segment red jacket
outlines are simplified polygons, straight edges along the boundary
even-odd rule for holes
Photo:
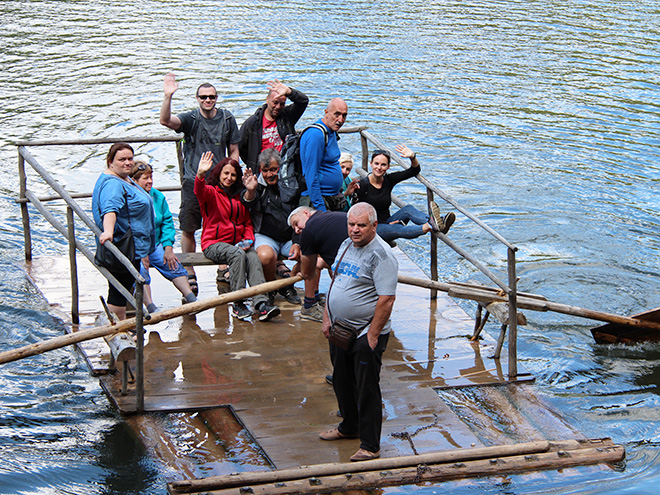
[[[234,245],[243,240],[248,239],[254,241],[254,231],[249,212],[240,201],[240,193],[233,197],[229,197],[222,187],[218,187],[207,185],[204,179],[195,177],[194,192],[199,202],[203,221],[202,226],[201,244],[202,250],[218,242],[223,242]]]

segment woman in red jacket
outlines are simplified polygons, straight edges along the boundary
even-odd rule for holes
[[[213,167],[213,153],[209,151],[202,155],[195,180],[194,191],[200,205],[202,217],[201,246],[205,256],[217,264],[229,264],[230,291],[245,288],[247,279],[251,287],[265,282],[261,261],[253,247],[254,233],[249,211],[241,204],[240,197],[242,190],[242,171],[237,161],[230,158],[225,158]],[[267,295],[260,294],[253,297],[253,307],[260,320],[265,321],[280,314],[279,308],[268,303]],[[245,320],[250,319],[252,313],[246,306],[244,301],[237,301],[233,303],[232,316]],[[205,177],[208,170],[212,170],[207,181]]]

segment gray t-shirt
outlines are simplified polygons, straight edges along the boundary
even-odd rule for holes
[[[185,136],[183,145],[184,165],[184,175],[182,179],[194,180],[202,153],[212,151],[214,155],[214,164],[225,158],[230,144],[236,144],[240,142],[240,136],[235,118],[229,111],[219,108],[215,116],[211,119],[204,118],[198,109],[177,115],[181,121],[179,132],[183,132]]]
[[[377,235],[370,243],[363,247],[354,247],[350,238],[346,239],[338,250],[335,262],[332,268],[334,273],[342,254],[346,251],[339,265],[336,277],[328,294],[328,299],[327,303],[332,320],[342,319],[358,327],[365,327],[360,335],[364,334],[368,329],[368,325],[373,317],[379,296],[386,296],[395,295],[398,278],[398,263],[389,245]],[[391,327],[389,319],[381,333],[385,334],[390,332]]]

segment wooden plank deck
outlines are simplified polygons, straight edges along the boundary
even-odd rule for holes
[[[145,408],[149,411],[183,411],[231,405],[237,416],[276,467],[283,468],[320,463],[345,461],[358,447],[360,441],[324,442],[318,439],[318,433],[338,423],[337,406],[331,386],[325,383],[325,375],[331,373],[327,342],[320,332],[320,324],[299,319],[299,309],[277,298],[283,314],[271,322],[246,322],[230,318],[228,306],[221,306],[190,317],[179,318],[145,328],[148,340],[145,346]],[[489,359],[497,342],[485,333],[479,342],[468,341],[475,322],[451,299],[442,292],[431,302],[428,290],[400,284],[392,318],[394,331],[388,345],[381,374],[384,403],[382,455],[388,457],[490,444],[498,436],[477,434],[476,422],[463,422],[446,396],[439,395],[436,389],[508,383],[506,361]],[[27,271],[54,308],[66,314],[70,307],[67,259],[38,259],[26,265]],[[101,309],[98,296],[107,294],[106,282],[84,258],[80,258],[81,324],[90,326]],[[120,374],[108,374],[101,377],[102,385],[119,410],[130,414],[135,408],[135,395],[120,396]],[[107,367],[108,353],[104,342],[100,339],[80,346],[94,373],[103,373]],[[180,303],[178,292],[153,271],[152,285],[156,303],[170,307]],[[214,267],[197,267],[201,297],[217,295]],[[424,277],[424,273],[397,249],[401,272],[414,277]],[[532,377],[519,366],[519,381],[532,381]],[[328,280],[324,274],[322,288],[327,288]]]

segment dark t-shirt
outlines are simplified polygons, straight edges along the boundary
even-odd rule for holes
[[[312,255],[317,254],[330,266],[332,266],[340,246],[344,240],[348,238],[347,216],[347,212],[326,212],[316,211],[307,221],[305,227],[301,232],[300,239],[301,255]]]
[[[366,202],[372,205],[376,209],[378,224],[385,224],[390,217],[391,193],[395,185],[402,181],[417,175],[420,171],[420,167],[410,167],[404,170],[386,174],[383,179],[383,186],[379,189],[373,186],[369,181],[369,177],[365,177],[359,181],[359,189],[356,189],[357,202]]]
[[[215,116],[211,119],[204,118],[198,109],[177,115],[181,121],[181,126],[178,131],[184,133],[185,138],[183,146],[184,162],[184,174],[183,179],[194,181],[201,156],[205,151],[212,151],[214,155],[214,164],[225,158],[230,144],[237,144],[241,141],[238,129],[234,116],[229,111],[219,108]]]

